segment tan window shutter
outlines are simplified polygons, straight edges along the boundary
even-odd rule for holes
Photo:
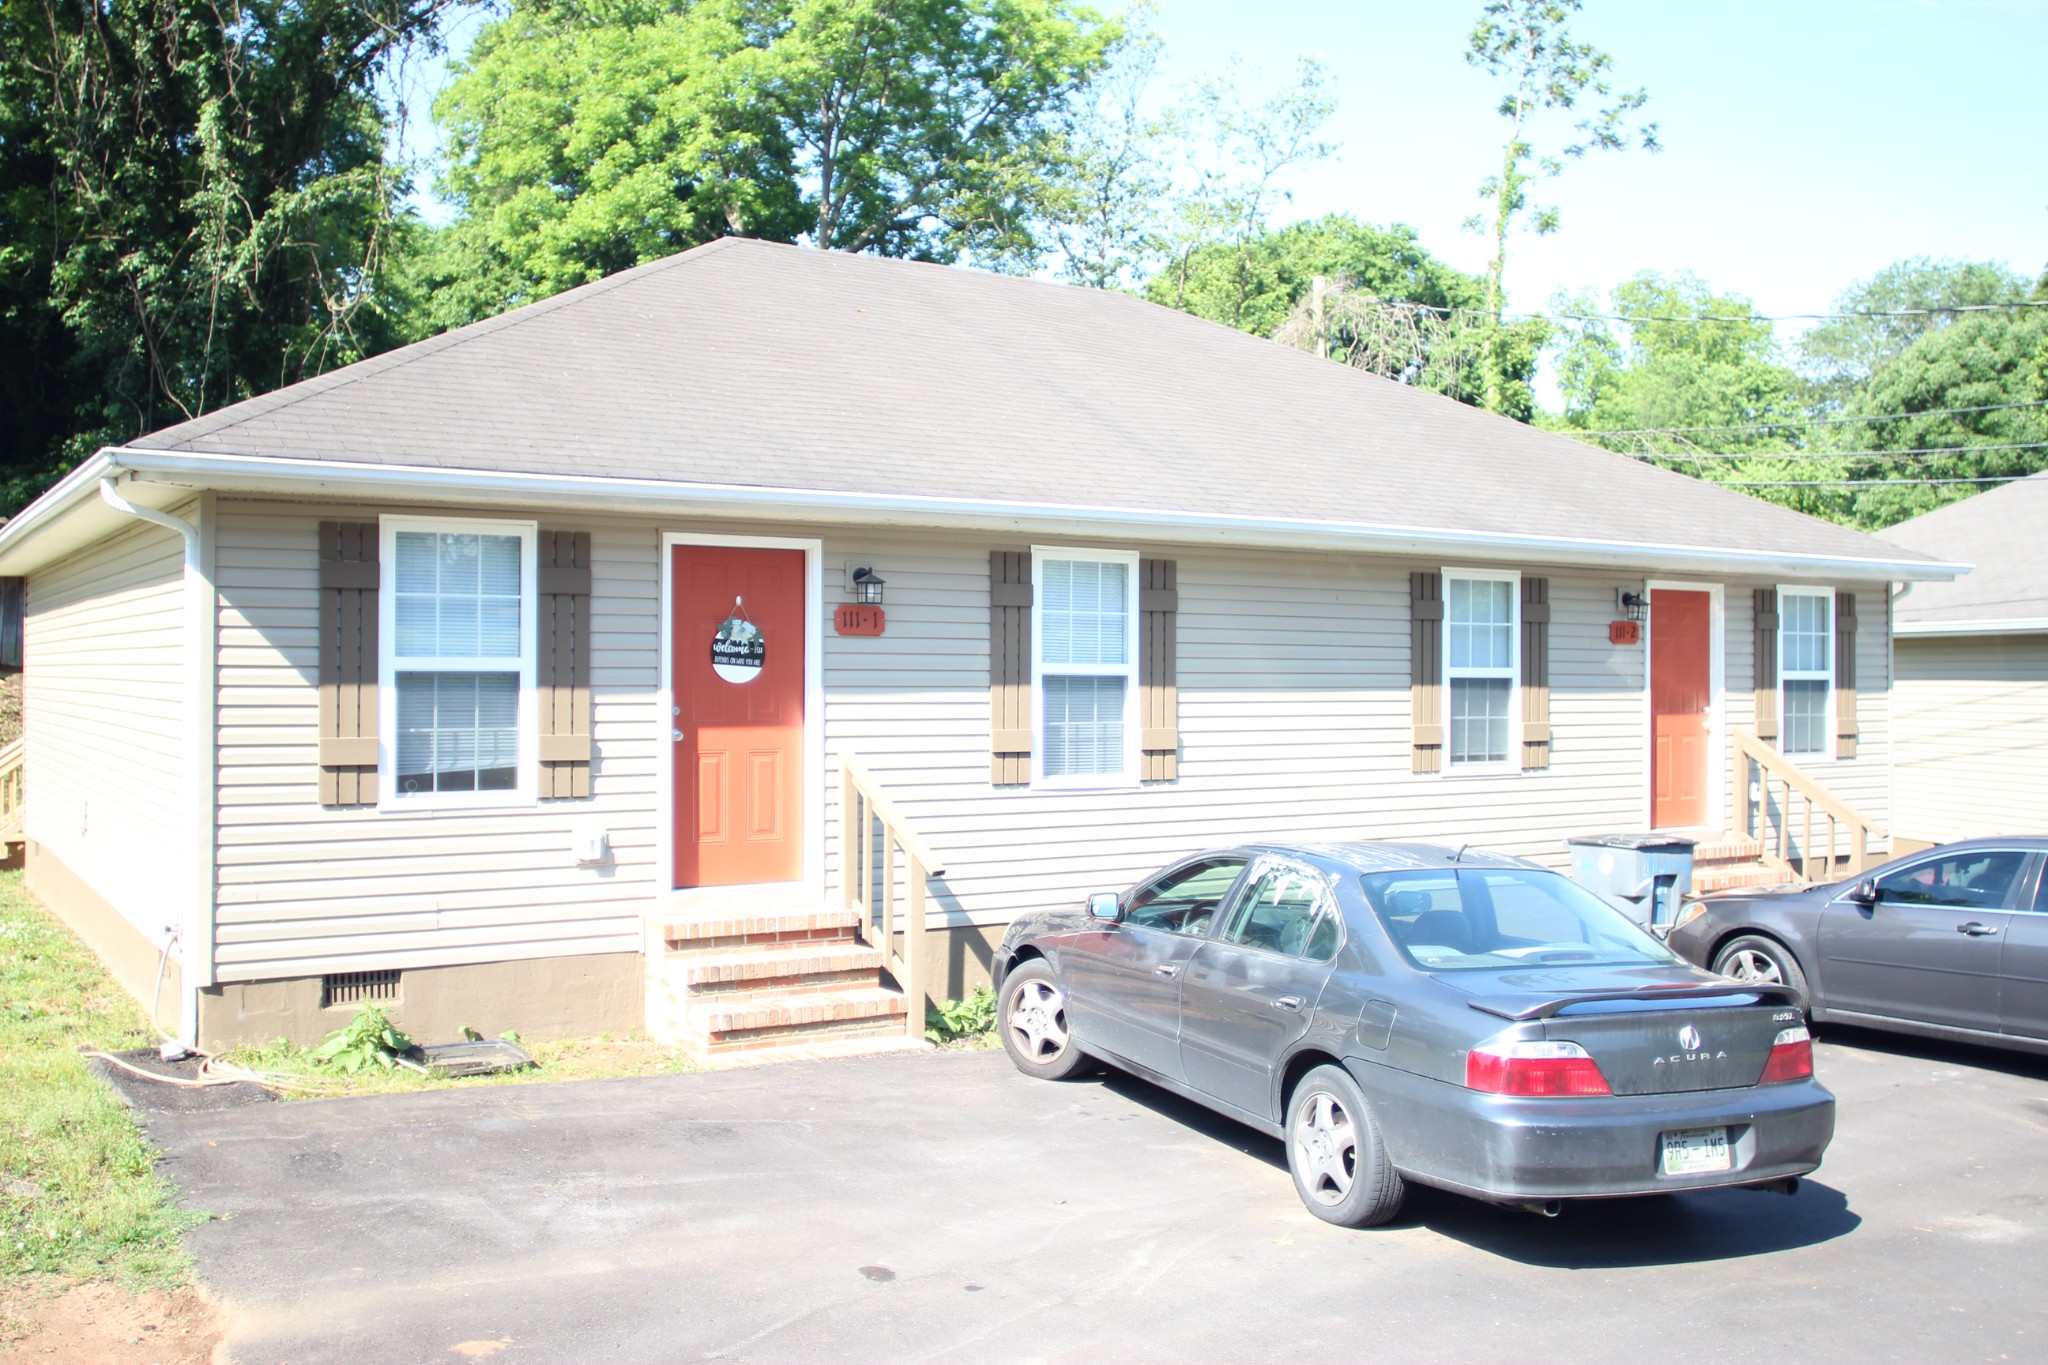
[[[1438,572],[1416,572],[1411,574],[1411,654],[1412,766],[1415,773],[1434,773],[1442,770],[1444,737],[1442,702],[1442,646],[1444,607],[1442,574]]]
[[[319,797],[322,806],[370,805],[377,801],[378,723],[379,523],[322,521],[319,525],[320,602],[319,725],[318,737]]]
[[[1142,777],[1144,781],[1171,781],[1176,779],[1179,742],[1177,723],[1177,561],[1146,558],[1140,562],[1141,651],[1139,673],[1141,727]]]
[[[1029,784],[1033,729],[1031,691],[1031,614],[1033,606],[1032,558],[1029,552],[992,551],[990,557],[990,651],[991,783],[998,785]]]
[[[1525,770],[1548,769],[1551,753],[1549,644],[1551,613],[1547,577],[1526,577],[1522,579],[1521,624],[1522,766]]]
[[[1773,588],[1758,588],[1753,593],[1754,687],[1755,728],[1758,738],[1768,743],[1776,743],[1779,731],[1778,664],[1777,654],[1779,622],[1777,589]]]
[[[589,676],[592,577],[590,532],[541,530],[538,545],[537,657],[539,794],[542,798],[582,798],[591,796],[592,739]]]
[[[1856,758],[1858,737],[1856,656],[1857,614],[1855,593],[1841,590],[1836,596],[1835,639],[1835,672],[1837,739],[1836,756],[1843,759]]]

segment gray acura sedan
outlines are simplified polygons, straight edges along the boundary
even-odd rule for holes
[[[1001,1039],[1017,1067],[1036,1078],[1063,1079],[1098,1058],[1283,1140],[1296,1187],[1311,1214],[1342,1226],[1368,1226],[1394,1217],[1409,1181],[1553,1214],[1564,1200],[1737,1186],[1790,1189],[1819,1163],[1834,1130],[1834,1097],[1814,1080],[1811,1046],[1794,994],[1782,985],[1731,982],[1693,967],[1567,877],[1521,860],[1419,844],[1354,843],[1326,845],[1262,844],[1216,850],[1176,863],[1123,893],[1099,893],[1077,910],[1029,915],[1012,924],[994,959]]]

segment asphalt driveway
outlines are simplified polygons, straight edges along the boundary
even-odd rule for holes
[[[1553,1222],[1419,1190],[1396,1225],[1359,1233],[1328,1228],[1300,1210],[1275,1143],[1125,1078],[1050,1085],[1020,1078],[1000,1053],[905,1055],[711,1074],[296,1103],[144,1116],[190,1206],[223,1215],[191,1236],[203,1276],[230,1308],[229,1355],[237,1362],[567,1361],[1253,1361],[1325,1359],[2041,1359],[2048,1349],[2041,1271],[2048,1263],[2048,1062],[1842,1033],[1818,1048],[1819,1072],[1843,1102],[1829,1161],[1795,1198],[1739,1191],[1579,1206]]]

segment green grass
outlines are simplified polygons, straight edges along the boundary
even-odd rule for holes
[[[396,1093],[539,1082],[602,1079],[690,1072],[701,1069],[682,1052],[636,1035],[617,1039],[608,1034],[591,1037],[520,1043],[537,1064],[526,1070],[460,1078],[421,1074],[404,1068],[371,1068],[347,1074],[317,1064],[310,1051],[281,1039],[269,1045],[238,1047],[219,1060],[302,1083],[307,1088],[277,1087],[278,1098],[289,1100]]]
[[[20,871],[0,872],[0,1282],[31,1274],[112,1279],[130,1286],[176,1287],[191,1274],[179,1234],[199,1218],[173,1208],[171,1187],[154,1171],[155,1155],[113,1091],[89,1072],[80,1047],[120,1050],[153,1041],[142,1011],[72,934],[28,897]]]

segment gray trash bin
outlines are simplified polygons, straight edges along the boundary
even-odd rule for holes
[[[1644,833],[1569,837],[1572,877],[1588,889],[1629,911],[1642,926],[1656,931],[1669,926],[1690,889],[1695,840],[1677,836]]]

